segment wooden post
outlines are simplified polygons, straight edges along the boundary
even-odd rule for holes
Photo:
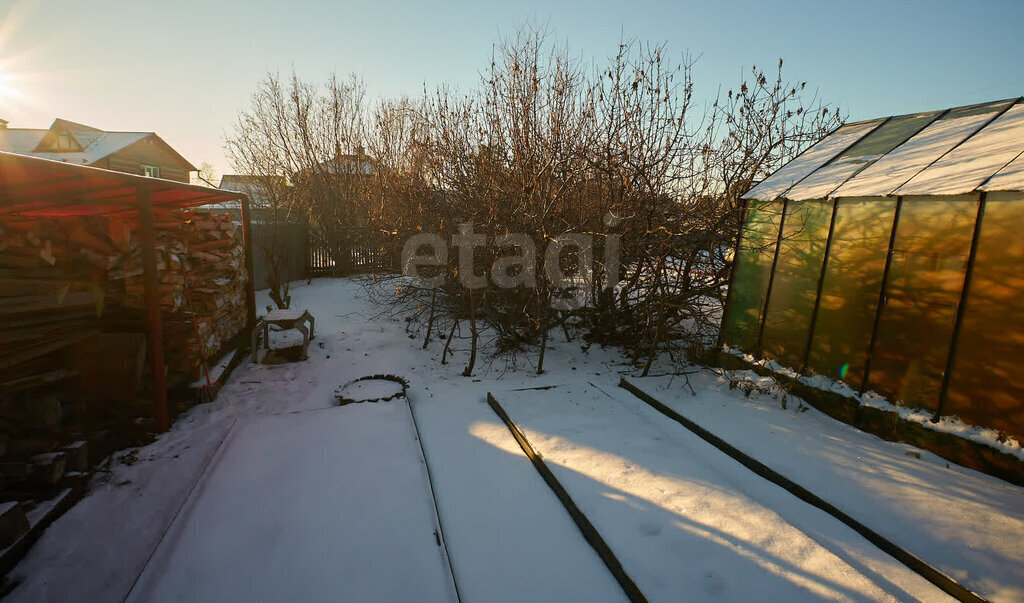
[[[162,325],[156,256],[155,252],[156,240],[151,201],[151,191],[147,184],[138,185],[137,194],[144,275],[144,291],[146,306],[146,320],[150,370],[152,375],[154,396],[154,411],[158,431],[162,433],[168,431],[169,425],[166,379],[162,333]]]
[[[240,200],[245,267],[247,275],[246,293],[247,315],[247,322],[246,331],[251,332],[256,323],[256,310],[254,282],[254,266],[251,223],[251,215],[248,196],[243,196]]]

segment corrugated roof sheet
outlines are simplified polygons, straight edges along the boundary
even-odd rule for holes
[[[244,197],[244,193],[209,188],[55,161],[24,155],[0,152],[0,213],[14,213],[39,216],[52,215],[132,215],[138,211],[138,198],[140,187],[150,190],[152,206],[172,209],[226,202]]]
[[[782,197],[798,200],[823,198],[906,195],[946,195],[965,194],[977,190],[1024,190],[1024,160],[1019,157],[1024,148],[1024,106],[1020,98],[955,108],[946,111],[906,115],[848,125],[838,129],[747,193],[743,198],[767,201]]]

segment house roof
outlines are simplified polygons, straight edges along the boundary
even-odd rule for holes
[[[141,140],[152,137],[178,157],[188,170],[197,171],[195,167],[153,132],[109,132],[67,120],[57,118],[48,129],[0,128],[0,151],[4,151],[81,165],[91,165]],[[70,134],[81,150],[54,152],[39,149],[50,133]]]
[[[218,187],[223,190],[247,193],[250,199],[253,208],[270,206],[275,191],[280,191],[280,187],[287,185],[287,179],[282,176],[270,176],[226,174],[222,176]],[[223,206],[229,208],[238,208],[238,202],[229,202]]]
[[[746,193],[742,198],[765,201],[783,198],[802,200],[844,197],[882,197],[906,195],[958,195],[981,191],[1024,191],[1024,98],[1015,98],[936,111],[880,118],[841,126]]]
[[[245,197],[245,193],[222,190],[50,160],[0,151],[0,213],[16,213],[26,215],[132,215],[138,212],[140,190],[149,189],[152,206],[173,209],[224,202]]]

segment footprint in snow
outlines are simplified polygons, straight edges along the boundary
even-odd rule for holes
[[[724,579],[713,572],[705,572],[701,579],[702,588],[710,595],[720,595],[725,589],[726,584]]]
[[[640,524],[639,529],[640,533],[645,536],[655,536],[661,534],[662,528],[660,525],[648,523]]]

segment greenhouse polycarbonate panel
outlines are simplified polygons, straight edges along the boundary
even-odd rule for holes
[[[942,112],[934,112],[915,114],[893,117],[871,132],[825,166],[808,176],[786,193],[786,197],[792,200],[806,200],[826,198],[850,178],[890,151],[906,141],[939,116]]]
[[[946,198],[924,197],[905,197],[897,232],[887,289],[886,303],[883,309],[869,380],[869,388],[905,405],[935,410],[937,405],[961,292],[978,208],[978,195]]]
[[[993,193],[988,196],[974,267],[972,279],[944,413],[948,415],[958,415],[969,422],[999,429],[1018,437],[1024,437],[1024,382],[1022,378],[1021,361],[1024,356],[1024,238],[1020,233],[1024,218],[1024,196],[1020,193]]]
[[[1017,191],[1024,191],[1024,152],[1004,167],[988,181],[977,189],[984,191],[1002,191],[1006,192]]]
[[[735,271],[729,296],[729,307],[726,323],[723,327],[723,341],[746,351],[754,351],[777,240],[783,202],[767,203],[751,201],[741,238],[740,248],[737,254]]]
[[[833,203],[819,200],[803,202],[791,201],[788,206],[782,242],[765,319],[765,327],[762,348],[766,354],[793,368],[800,368],[806,345],[828,233]]]
[[[827,375],[858,386],[862,380],[884,269],[896,203],[895,199],[839,199],[835,228],[808,365],[814,372]]]
[[[925,128],[921,132],[874,163],[836,190],[832,196],[836,197],[857,196],[887,196],[957,145],[975,133],[999,112],[1009,106],[1014,101],[1001,101],[983,105],[954,109]]]
[[[1019,155],[1024,149],[1024,104],[1018,104],[1009,109],[990,124],[931,166],[925,169],[896,191],[896,195],[953,195],[970,193]]]
[[[791,161],[745,194],[742,198],[770,201],[782,196],[795,184],[841,153],[876,127],[884,120],[876,119],[869,121],[844,125]]]

